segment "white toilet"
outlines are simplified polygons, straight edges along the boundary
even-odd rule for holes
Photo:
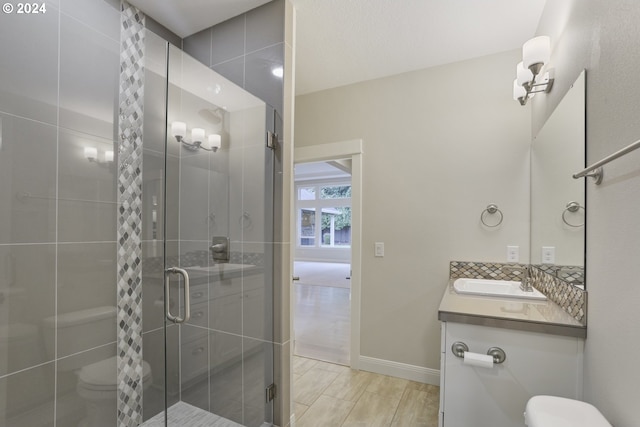
[[[80,311],[67,313],[47,318],[43,322],[43,327],[55,329],[57,319],[57,330],[58,349],[64,349],[65,354],[79,354],[57,360],[59,371],[74,372],[77,377],[77,393],[85,401],[87,409],[87,417],[80,423],[78,427],[112,427],[117,395],[117,360],[113,353],[113,346],[103,346],[116,338],[116,307],[110,306],[105,306]],[[149,386],[152,380],[151,369],[148,363],[143,360],[143,390]],[[55,351],[54,332],[45,335],[51,338],[44,342],[47,350],[52,357]],[[80,353],[88,348],[94,348],[94,350]]]
[[[80,427],[113,427],[113,412],[116,407],[117,387],[117,363],[116,356],[82,367],[79,372],[77,389],[78,393],[85,401],[87,405],[87,418],[81,422]],[[143,361],[143,390],[147,388],[151,383],[152,379],[150,366],[147,362]]]
[[[542,395],[533,397],[527,402],[525,416],[525,424],[529,427],[613,427],[595,407],[585,402],[554,396],[546,396]]]

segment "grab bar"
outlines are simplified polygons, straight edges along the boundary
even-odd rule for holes
[[[582,171],[572,175],[574,179],[578,179],[582,177],[587,176],[591,177],[595,179],[595,184],[598,185],[602,182],[603,176],[603,171],[602,166],[639,148],[640,148],[640,139],[626,147],[593,164]]]
[[[167,319],[175,323],[184,323],[190,319],[190,286],[188,273],[183,269],[175,267],[171,267],[166,270],[165,279],[165,299],[166,315]],[[170,274],[179,274],[183,277],[184,283],[183,294],[184,292],[184,303],[185,307],[184,312],[184,317],[174,316],[170,311],[169,297],[170,287]]]

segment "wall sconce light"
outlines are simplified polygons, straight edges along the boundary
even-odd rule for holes
[[[94,147],[85,147],[84,150],[84,155],[86,159],[92,162],[98,161],[97,160],[97,149]]]
[[[97,148],[88,146],[84,148],[84,156],[88,161],[103,165],[109,165],[113,163],[114,159],[114,151],[110,150],[104,152],[104,160],[102,161],[98,159],[98,152]]]
[[[187,131],[187,125],[183,122],[173,122],[171,125],[171,132],[178,142],[181,142],[185,148],[191,151],[197,151],[201,149],[208,151],[216,152],[221,146],[221,136],[217,134],[211,134],[205,139],[205,130],[201,128],[193,128],[191,131],[191,142],[187,141],[185,138]]]
[[[517,64],[516,69],[516,78],[513,84],[513,99],[519,101],[522,106],[537,93],[546,93],[550,92],[554,82],[553,73],[553,69],[545,70],[545,66],[549,63],[551,50],[550,45],[550,38],[547,36],[540,36],[529,40],[523,46],[523,61]]]

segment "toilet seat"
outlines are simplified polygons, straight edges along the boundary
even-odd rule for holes
[[[86,391],[115,391],[117,388],[117,357],[115,356],[84,366],[80,371],[79,376],[78,387]],[[151,367],[146,361],[142,361],[143,371],[143,384],[147,383],[151,378]]]
[[[527,402],[525,416],[525,424],[529,427],[613,427],[595,407],[585,402],[560,397],[544,396],[534,396]]]

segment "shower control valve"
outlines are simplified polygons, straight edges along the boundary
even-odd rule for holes
[[[223,236],[213,236],[212,239],[212,243],[209,249],[211,253],[212,261],[220,263],[225,263],[229,262],[230,258],[230,238]]]

